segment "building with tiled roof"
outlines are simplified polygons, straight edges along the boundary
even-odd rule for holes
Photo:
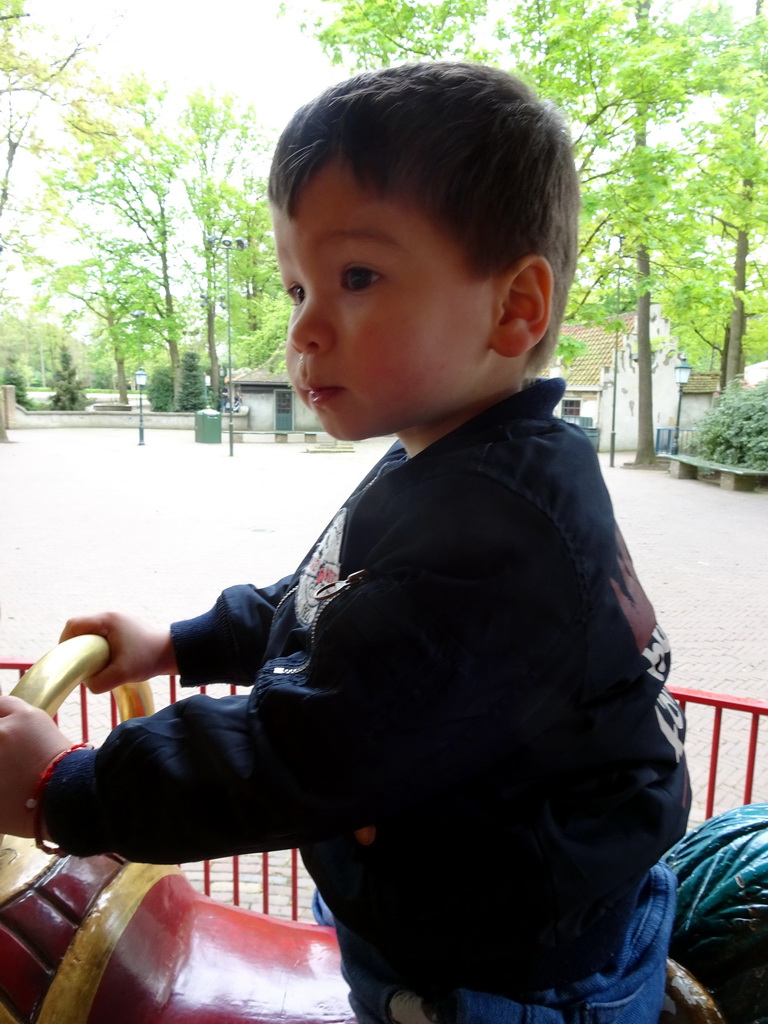
[[[296,398],[285,369],[274,370],[268,365],[252,370],[242,370],[233,374],[237,409],[248,412],[247,428],[252,431],[275,432],[319,432],[323,429],[315,414]]]
[[[710,399],[720,391],[720,380],[721,376],[720,371],[708,371],[706,372],[696,372],[692,374],[688,382],[684,387],[683,392],[684,396],[705,395]]]
[[[634,327],[635,313],[628,313],[619,318],[620,330],[606,331],[603,327],[566,325],[561,330],[562,335],[575,338],[587,346],[587,351],[573,359],[564,376],[568,378],[569,387],[585,387],[593,389],[601,385],[604,368],[613,366],[615,350],[625,336]]]
[[[560,414],[584,427],[592,433],[601,450],[610,450],[612,445],[617,450],[634,450],[637,444],[638,375],[637,364],[636,314],[632,312],[620,316],[620,330],[592,326],[564,325],[560,334],[582,341],[587,350],[574,358],[569,365],[557,364],[550,369],[550,374],[565,377],[567,387],[560,409]],[[683,392],[682,403],[673,370],[682,357],[676,339],[670,334],[668,321],[663,318],[658,303],[651,308],[651,337],[654,357],[652,365],[654,430],[676,426],[679,405],[681,427],[690,426],[708,410],[719,387],[719,373],[692,374]]]

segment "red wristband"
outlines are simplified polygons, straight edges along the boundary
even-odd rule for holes
[[[42,834],[42,804],[46,789],[58,764],[68,755],[77,749],[93,749],[93,743],[79,743],[60,753],[53,759],[43,772],[35,787],[32,797],[26,801],[26,807],[33,812],[33,829],[36,847],[49,855],[62,855],[66,853],[62,849],[47,842]]]

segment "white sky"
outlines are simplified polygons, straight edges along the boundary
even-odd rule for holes
[[[301,33],[298,15],[278,16],[279,0],[114,0],[27,0],[26,9],[35,21],[63,39],[90,37],[100,47],[90,59],[112,81],[123,72],[144,72],[154,84],[165,82],[184,96],[198,88],[212,87],[217,94],[231,93],[245,104],[252,104],[262,125],[279,131],[296,108],[311,99],[327,85],[346,77],[344,69],[331,67],[317,41]]]
[[[299,30],[305,8],[327,9],[319,0],[288,0],[292,13],[279,16],[280,0],[27,0],[26,8],[35,21],[63,39],[89,37],[100,46],[91,60],[113,81],[123,72],[144,72],[155,85],[167,82],[182,101],[194,89],[212,87],[217,94],[229,93],[254,107],[262,126],[279,131],[298,107],[312,98],[326,86],[347,76],[343,68],[330,66],[317,41]],[[754,13],[755,0],[729,0],[735,11],[742,16]],[[672,9],[687,10],[692,0],[672,0]]]

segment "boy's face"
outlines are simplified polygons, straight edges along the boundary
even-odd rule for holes
[[[344,167],[332,163],[319,170],[302,191],[293,218],[281,210],[272,210],[282,280],[294,303],[287,339],[287,365],[291,381],[304,403],[315,411],[325,429],[335,437],[351,440],[396,433],[412,456],[485,408],[521,388],[523,370],[518,359],[501,358],[492,347],[495,327],[501,314],[500,282],[492,277],[481,277],[471,270],[460,246],[438,225],[411,204],[363,190]]]

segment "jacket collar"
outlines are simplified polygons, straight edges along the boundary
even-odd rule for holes
[[[486,433],[513,420],[544,420],[552,418],[554,409],[561,400],[566,388],[566,382],[561,378],[537,378],[527,387],[490,407],[438,440],[418,454],[416,458],[427,457],[431,454],[439,454],[446,447],[453,447],[464,439],[479,433]],[[389,452],[393,453],[398,451],[405,452],[399,440]]]

